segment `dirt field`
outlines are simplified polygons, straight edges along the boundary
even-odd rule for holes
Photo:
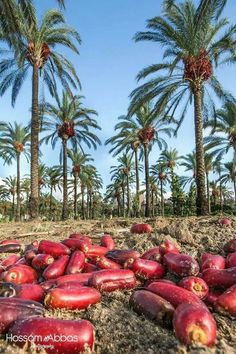
[[[133,312],[129,305],[129,299],[131,292],[116,292],[103,295],[102,302],[84,311],[73,312],[51,311],[46,311],[46,316],[50,316],[67,319],[89,319],[95,327],[96,339],[94,353],[103,354],[117,353],[138,354],[151,354],[155,353],[176,354],[192,353],[196,354],[207,353],[225,353],[229,354],[236,353],[236,320],[234,320],[214,313],[218,328],[217,345],[212,349],[196,346],[191,346],[187,348],[179,343],[173,334],[173,331],[163,328]],[[231,227],[223,228],[217,224],[218,217],[206,218],[196,218],[192,217],[183,219],[165,219],[159,218],[146,220],[154,227],[154,233],[150,235],[131,235],[128,231],[134,220],[118,220],[94,221],[75,221],[56,223],[45,222],[29,223],[18,223],[0,224],[0,240],[7,238],[15,238],[20,239],[26,244],[36,239],[62,240],[74,231],[83,232],[92,236],[95,243],[99,243],[100,235],[106,232],[113,235],[119,248],[134,248],[142,253],[151,247],[157,245],[165,239],[175,240],[183,251],[197,258],[205,251],[223,254],[222,246],[226,241],[236,237],[235,229],[236,223],[236,217]],[[4,340],[0,340],[0,353],[23,353],[23,351],[6,344]]]

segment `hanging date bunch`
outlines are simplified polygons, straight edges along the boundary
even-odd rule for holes
[[[155,133],[155,129],[152,127],[146,127],[148,128],[144,128],[139,131],[138,136],[141,142],[143,143],[150,142],[154,137]]]
[[[130,168],[123,168],[123,172],[125,175],[129,175],[130,171]]]
[[[17,141],[14,143],[15,152],[16,151],[18,153],[20,153],[24,151],[24,145],[21,143]]]
[[[204,81],[207,81],[212,75],[212,65],[210,60],[205,49],[200,49],[199,55],[195,56],[191,55],[184,58],[184,66],[185,64],[184,73],[184,79],[190,81],[195,81],[196,79]]]
[[[41,69],[48,59],[50,54],[50,49],[47,43],[45,42],[43,43],[38,52],[35,44],[31,41],[30,41],[27,48],[25,56],[28,61],[29,61],[31,65],[35,65],[40,69]]]
[[[161,172],[160,172],[158,176],[159,176],[159,179],[164,181],[166,179],[167,175],[165,173]]]
[[[80,172],[80,165],[74,165],[72,169],[72,172],[74,176],[78,175]]]
[[[67,139],[73,137],[75,133],[74,128],[74,123],[70,121],[67,121],[63,123],[64,124],[58,126],[58,135],[60,138],[64,138]]]

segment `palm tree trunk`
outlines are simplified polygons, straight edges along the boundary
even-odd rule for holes
[[[77,195],[78,178],[78,177],[77,173],[75,173],[74,176],[74,219],[77,219],[78,217],[78,210]]]
[[[86,210],[87,218],[88,220],[90,216],[89,211],[89,192],[87,187],[87,203],[86,208],[87,212]]]
[[[94,194],[92,199],[91,197],[91,211],[92,219],[95,219],[95,209],[94,198],[95,194]]]
[[[68,195],[67,176],[67,139],[63,139],[62,141],[63,145],[63,204],[62,215],[62,219],[65,220],[68,218]]]
[[[152,202],[152,217],[154,217],[154,191],[152,189],[151,193],[151,197],[152,201],[151,204]]]
[[[52,205],[53,191],[53,187],[51,184],[50,191],[50,197],[49,212],[51,218],[52,216]]]
[[[211,213],[211,204],[210,195],[209,180],[209,176],[207,172],[206,175],[207,189],[207,193],[208,209],[208,213]]]
[[[32,219],[37,219],[39,214],[39,193],[38,189],[39,179],[39,168],[38,164],[39,156],[39,110],[38,106],[39,84],[39,69],[35,66],[33,66],[32,83],[32,105],[31,128],[31,185],[30,208],[30,215]]]
[[[93,205],[93,197],[94,193],[93,195],[91,191],[89,194],[89,214],[91,219],[94,219],[93,212],[92,203]]]
[[[176,206],[176,195],[175,190],[174,175],[174,171],[172,167],[170,171],[171,179],[171,188],[172,200],[173,214],[176,215],[178,213],[176,209],[177,209]]]
[[[163,187],[163,182],[161,179],[160,183],[161,191],[161,215],[164,216],[164,202]]]
[[[129,218],[130,214],[130,195],[129,180],[129,176],[128,173],[126,177],[127,183],[127,215]]]
[[[20,153],[17,153],[16,159],[17,165],[17,196],[16,213],[16,221],[20,221],[20,212],[21,208],[20,201]]]
[[[123,217],[125,217],[125,188],[123,184],[122,187],[122,202],[123,206],[122,204],[123,210]]]
[[[82,219],[85,219],[85,208],[84,193],[84,188],[85,187],[81,186],[81,190],[82,202]]]
[[[149,156],[148,145],[146,142],[144,145],[143,143],[144,150],[145,168],[145,177],[146,191],[146,195],[145,212],[145,217],[149,217],[150,215],[150,191],[149,174]]]
[[[207,215],[206,191],[205,184],[205,168],[204,157],[203,134],[202,110],[202,93],[201,88],[196,88],[194,92],[194,109],[195,129],[195,133],[196,155],[196,172],[197,194],[197,199],[196,203],[197,215]]]
[[[12,206],[12,219],[15,219],[15,193],[13,193]]]
[[[136,179],[136,199],[137,205],[136,216],[139,217],[140,213],[140,204],[139,191],[140,187],[139,176],[139,167],[138,154],[138,150],[137,147],[134,151],[135,155],[135,163]]]
[[[120,201],[120,197],[117,197],[117,216],[120,217],[120,209],[121,211],[120,204],[121,204]]]

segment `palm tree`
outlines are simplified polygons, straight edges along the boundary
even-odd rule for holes
[[[94,203],[96,203],[96,198],[100,195],[99,190],[101,189],[103,185],[101,177],[97,170],[95,166],[91,165],[86,165],[85,168],[85,172],[87,176],[86,184],[87,192],[87,218],[94,218],[95,212]]]
[[[0,63],[0,95],[3,95],[9,87],[12,87],[12,105],[14,106],[16,99],[29,71],[31,71],[32,77],[31,132],[31,189],[30,208],[31,218],[38,218],[39,195],[38,194],[38,171],[39,149],[39,81],[42,80],[48,88],[51,95],[55,95],[56,83],[59,79],[66,90],[70,91],[70,86],[76,88],[80,86],[80,82],[73,66],[69,60],[61,54],[56,51],[56,46],[61,45],[70,49],[74,52],[79,53],[73,40],[80,44],[80,38],[78,33],[73,29],[67,26],[63,14],[57,10],[47,10],[40,23],[38,20],[35,7],[31,1],[23,0],[17,2],[10,0],[14,7],[15,16],[12,21],[12,24],[16,18],[12,36],[6,27],[7,34],[3,33],[3,39],[6,38],[11,45],[9,53]]]
[[[47,218],[48,220],[48,216],[50,215],[50,206],[51,198],[50,193],[46,192],[47,193],[43,192],[45,193],[41,193],[40,202],[40,208],[43,212],[43,218]]]
[[[155,163],[157,164],[152,165],[150,169],[152,178],[155,178],[157,184],[160,184],[160,188],[161,204],[161,214],[163,217],[165,213],[164,202],[164,186],[168,180],[168,177],[166,171],[166,166],[165,162],[164,164],[159,160]]]
[[[178,162],[177,161],[181,158],[178,156],[178,152],[177,149],[173,148],[173,149],[166,150],[161,153],[160,157],[160,161],[162,161],[162,163],[165,163],[168,170],[169,169],[170,171],[174,171],[174,168],[178,166]]]
[[[97,189],[102,187],[102,184],[100,175],[99,175],[95,166],[88,164],[87,166],[86,164],[81,166],[79,175],[81,192],[81,210],[82,218],[84,219],[89,218],[89,217],[94,215],[94,210],[92,213],[92,206],[93,202],[92,199],[92,195]],[[87,196],[86,209],[85,206],[85,201],[86,191],[87,192]]]
[[[220,196],[220,189],[218,185],[217,181],[211,181],[210,183],[211,191],[211,195],[214,208],[217,204],[217,200]]]
[[[74,150],[68,150],[68,156],[72,162],[72,174],[74,178],[74,218],[77,219],[78,217],[78,204],[77,197],[78,191],[77,193],[78,181],[79,177],[81,168],[83,166],[88,162],[94,160],[88,154],[84,154],[80,151],[76,151],[76,149],[72,149]]]
[[[124,154],[118,158],[118,161],[119,165],[117,166],[112,166],[111,169],[111,173],[116,174],[118,170],[118,173],[124,176],[126,186],[127,196],[127,212],[128,218],[130,215],[131,202],[130,199],[130,178],[132,173],[134,169],[134,165],[132,161],[132,156],[130,155]]]
[[[0,127],[1,131],[0,138],[0,152],[1,156],[8,165],[11,164],[13,160],[16,160],[17,170],[17,188],[16,195],[17,193],[16,214],[16,221],[20,221],[20,162],[21,154],[23,154],[29,162],[29,147],[30,137],[29,128],[21,125],[16,122],[12,125],[11,123],[0,122]]]
[[[235,103],[227,102],[222,108],[216,111],[216,118],[208,121],[204,125],[205,128],[211,127],[211,135],[205,138],[206,148],[208,151],[213,149],[212,153],[218,156],[219,159],[231,149],[233,150],[234,155],[234,159],[236,162],[236,108]],[[219,132],[220,136],[212,135]]]
[[[221,179],[222,184],[231,183],[233,183],[234,191],[234,201],[236,206],[236,166],[235,161],[231,162],[228,162],[224,164],[224,172],[221,176],[220,181]]]
[[[225,204],[228,202],[226,201],[232,202],[232,191],[229,189],[228,189],[226,185],[222,185],[222,193],[223,203]]]
[[[1,212],[5,218],[6,214],[7,216],[7,209],[9,202],[8,203],[9,199],[9,194],[7,189],[4,185],[0,185],[0,202]]]
[[[60,182],[62,175],[62,170],[61,166],[53,166],[51,167],[47,167],[46,174],[47,172],[47,183],[50,190],[50,196],[49,211],[51,218],[52,216],[52,211],[53,195],[53,191],[56,191],[57,187],[61,191]]]
[[[30,187],[31,183],[29,178],[24,178],[21,182],[21,189],[24,194],[25,192],[25,202],[26,208],[25,208],[27,216],[29,212],[29,201],[30,191]]]
[[[125,193],[126,181],[126,177],[122,169],[121,171],[118,166],[111,166],[110,170],[111,176],[111,180],[116,187],[119,194],[119,190],[121,189],[122,199],[122,204],[121,202],[122,208],[122,214],[124,218],[126,213],[125,202]],[[120,194],[119,196],[118,195],[120,201]]]
[[[160,120],[157,115],[152,114],[152,106],[150,102],[148,102],[140,107],[139,110],[135,111],[136,117],[130,124],[136,124],[136,133],[140,143],[142,145],[144,158],[145,176],[146,192],[145,215],[146,217],[150,216],[150,196],[149,173],[149,154],[154,144],[156,142],[160,150],[167,149],[167,144],[165,140],[160,136],[163,134],[171,138],[171,133],[173,132],[173,128],[170,127],[170,120],[166,121]]]
[[[141,144],[138,135],[137,124],[133,119],[123,115],[123,116],[118,117],[119,123],[117,123],[115,127],[115,131],[120,130],[117,134],[106,140],[105,145],[110,144],[114,145],[109,152],[110,153],[114,152],[113,156],[116,156],[122,152],[128,153],[133,152],[135,159],[135,168],[136,190],[136,202],[137,206],[136,215],[138,217],[140,213],[140,204],[139,197],[140,183],[139,172],[141,171],[141,167],[139,165],[139,158],[138,153],[140,149]]]
[[[10,196],[11,194],[12,198],[12,217],[14,220],[15,216],[15,198],[17,190],[17,178],[14,176],[10,176],[3,179],[4,185]]]
[[[100,129],[95,119],[90,116],[97,115],[96,111],[83,107],[81,101],[82,96],[75,96],[71,97],[64,91],[62,96],[62,100],[60,100],[58,95],[56,95],[56,105],[46,102],[42,108],[44,117],[43,124],[43,131],[51,131],[52,133],[42,139],[47,145],[50,140],[54,150],[54,148],[59,139],[62,143],[63,153],[62,152],[63,160],[63,204],[62,219],[68,219],[68,205],[67,170],[68,142],[70,141],[76,150],[78,145],[83,152],[82,144],[85,143],[89,148],[93,147],[95,149],[100,142],[99,138],[92,132],[88,129]]]
[[[156,177],[154,175],[149,177],[149,181],[151,194],[151,199],[152,213],[152,217],[156,216],[155,215],[155,205],[157,205],[158,201],[158,191]]]
[[[173,149],[166,150],[161,153],[160,158],[161,163],[165,165],[168,172],[169,171],[170,171],[171,181],[172,198],[173,204],[173,213],[176,214],[176,212],[177,206],[173,197],[174,191],[174,186],[176,178],[174,174],[174,170],[178,165],[178,160],[181,158],[178,156],[178,152],[175,148]]]
[[[133,91],[131,95],[132,99],[129,111],[131,115],[145,103],[155,99],[155,104],[151,113],[158,115],[162,113],[164,117],[178,117],[178,128],[182,122],[191,103],[193,103],[194,111],[196,157],[197,208],[197,215],[207,214],[205,183],[204,149],[203,144],[203,107],[206,116],[212,116],[215,108],[211,93],[209,89],[221,99],[225,99],[227,95],[214,75],[214,68],[221,62],[229,62],[234,54],[236,26],[229,26],[229,21],[221,16],[226,1],[213,1],[201,0],[198,7],[190,0],[178,3],[174,0],[163,0],[164,16],[158,16],[148,20],[146,32],[138,32],[135,37],[135,41],[150,41],[161,44],[165,49],[163,55],[163,60],[161,64],[153,64],[142,70],[138,75],[138,80],[151,76],[150,80]],[[181,110],[177,110],[181,102],[183,103]]]
[[[213,169],[214,164],[212,155],[210,154],[205,153],[204,159],[205,165],[206,179],[207,195],[208,209],[208,213],[212,212],[211,211],[211,206],[210,191],[210,187],[209,174]]]
[[[107,186],[104,200],[105,202],[111,199],[114,200],[116,200],[117,206],[117,216],[120,217],[121,213],[122,206],[121,205],[121,195],[122,191],[120,182],[119,181],[115,181]]]
[[[150,103],[142,106],[138,112],[136,112],[137,118],[138,124],[139,122],[140,128],[138,134],[139,139],[143,147],[144,155],[145,174],[146,190],[146,196],[145,215],[146,217],[150,216],[150,197],[149,174],[149,153],[152,147],[155,142],[157,143],[160,150],[165,149],[167,149],[167,145],[166,141],[162,138],[160,136],[162,133],[170,137],[173,129],[169,127],[169,122],[165,121],[157,120],[157,117],[151,113],[151,108]]]

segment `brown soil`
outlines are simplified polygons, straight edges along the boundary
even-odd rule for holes
[[[109,294],[103,294],[102,302],[84,311],[77,312],[59,311],[46,311],[46,316],[52,316],[67,319],[89,319],[94,325],[96,333],[96,339],[94,353],[105,354],[116,353],[139,354],[151,354],[158,353],[179,354],[192,353],[197,354],[206,353],[219,354],[223,353],[230,354],[236,353],[236,320],[214,313],[218,328],[217,344],[212,349],[195,345],[188,347],[181,345],[175,337],[171,329],[166,329],[136,314],[129,306],[130,291],[125,292],[116,292]],[[82,232],[92,235],[95,243],[99,243],[99,238],[104,232],[111,233],[114,237],[119,248],[134,248],[142,253],[151,247],[159,244],[165,239],[175,240],[184,252],[198,258],[204,251],[223,254],[223,246],[226,241],[235,238],[235,232],[236,218],[234,218],[232,226],[223,228],[217,224],[218,217],[205,218],[198,218],[192,217],[183,219],[166,219],[159,218],[146,220],[154,227],[154,232],[150,235],[130,235],[129,228],[135,220],[127,219],[96,221],[72,221],[57,223],[48,222],[26,223],[9,223],[0,225],[0,240],[7,238],[21,239],[23,243],[27,244],[36,239],[47,239],[60,240],[65,238],[74,231]],[[0,340],[0,353],[26,353],[7,344],[4,340]]]

